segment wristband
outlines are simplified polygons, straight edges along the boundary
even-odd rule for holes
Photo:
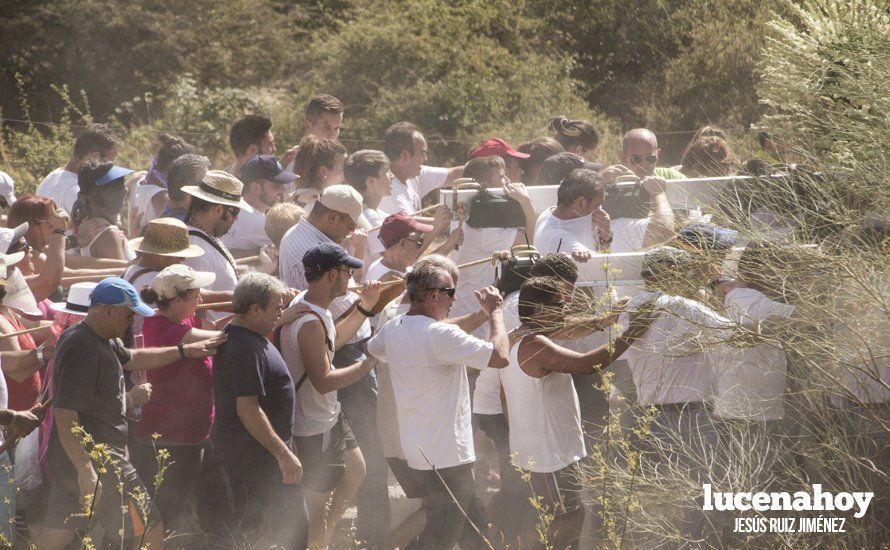
[[[177,347],[181,359],[186,359],[187,357],[182,343],[179,343]]]
[[[374,315],[372,312],[365,309],[360,305],[362,304],[357,303],[356,305],[356,309],[362,314],[366,317],[369,318],[374,317]]]

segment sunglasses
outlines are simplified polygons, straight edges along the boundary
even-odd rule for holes
[[[10,245],[7,251],[7,254],[14,254],[20,252],[26,252],[30,250],[31,246],[26,242],[22,240],[17,241],[17,242]]]
[[[406,238],[403,240],[408,241],[414,243],[418,249],[423,247],[423,240],[409,239],[411,238]]]
[[[454,298],[456,291],[455,287],[435,287],[431,288],[424,289],[430,291],[439,291],[447,294],[450,298]]]
[[[632,155],[631,159],[634,164],[640,164],[644,161],[649,164],[653,164],[657,162],[658,158],[657,154],[650,154],[648,155]]]
[[[235,207],[231,206],[225,206],[224,208],[226,213],[231,217],[237,217],[240,212],[240,208]]]

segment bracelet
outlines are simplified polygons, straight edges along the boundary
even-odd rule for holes
[[[66,237],[66,231],[61,229],[54,229],[52,232],[52,234],[61,235],[64,237]]]
[[[182,343],[179,343],[177,347],[181,359],[185,359],[187,358],[186,354],[184,350],[184,347]]]
[[[374,317],[374,315],[372,312],[365,309],[360,305],[362,304],[357,303],[356,305],[356,309],[362,314],[366,317],[369,318]]]

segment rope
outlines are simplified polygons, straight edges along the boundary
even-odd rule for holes
[[[456,267],[459,269],[463,269],[487,263],[491,263],[493,267],[498,260],[503,259],[502,256],[496,253],[490,257],[484,258],[461,264]],[[381,289],[382,288],[405,282],[405,278],[398,278],[380,284]],[[353,291],[361,290],[365,286],[354,286],[347,289]]]
[[[67,286],[68,283],[73,283],[87,281],[101,280],[108,277],[121,276],[125,273],[125,271],[117,273],[99,273],[90,275],[76,276],[62,277],[59,283],[63,286]]]
[[[0,339],[16,336],[37,332],[50,328],[53,325],[50,324],[46,325],[42,325],[18,331],[2,334],[0,334]]]

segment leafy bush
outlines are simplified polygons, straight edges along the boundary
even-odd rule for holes
[[[296,109],[301,109],[310,95],[321,91],[341,97],[347,109],[342,137],[351,149],[367,146],[379,147],[384,130],[394,121],[409,120],[422,127],[439,161],[464,159],[468,150],[481,140],[496,134],[515,143],[544,135],[548,116],[564,114],[574,118],[590,118],[602,128],[609,127],[603,116],[587,107],[579,91],[579,83],[571,79],[572,59],[568,55],[535,47],[526,37],[537,33],[537,24],[506,0],[484,2],[475,0],[452,5],[433,0],[407,3],[372,2],[355,8],[350,19],[331,32],[317,36],[306,54],[307,71],[294,79]]]

